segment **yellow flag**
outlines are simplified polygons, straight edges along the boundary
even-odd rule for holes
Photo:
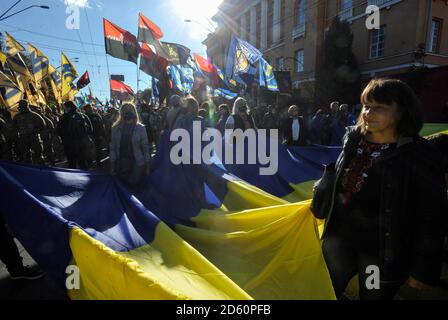
[[[25,51],[25,48],[18,42],[9,34],[6,32],[5,31],[6,39],[6,49],[7,55],[12,56],[16,55],[18,53]]]
[[[68,99],[70,94],[73,89],[72,83],[78,76],[77,72],[73,65],[69,60],[63,52],[61,56],[62,79],[62,99],[64,100]]]
[[[57,102],[60,104],[62,104],[61,88],[62,84],[62,80],[61,73],[57,70],[50,64],[49,67],[50,82],[52,87],[53,93]]]
[[[4,53],[0,52],[0,61],[2,68],[5,63],[6,61],[6,55]]]
[[[33,46],[30,44],[28,44],[28,50],[30,53],[30,57],[32,65],[32,69],[31,69],[34,76],[35,81],[38,86],[40,86],[40,82],[46,77],[48,76],[48,71],[49,61],[47,57],[37,48]]]

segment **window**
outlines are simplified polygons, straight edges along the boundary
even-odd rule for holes
[[[279,57],[277,58],[276,59],[276,64],[277,70],[284,70],[284,59],[283,57]]]
[[[353,7],[352,0],[340,0],[340,9],[339,16],[341,20],[345,20],[351,18],[353,15]]]
[[[280,29],[280,42],[283,42],[285,37],[285,19],[286,13],[285,2],[287,1],[283,0],[279,0],[281,3],[281,12]]]
[[[268,48],[272,46],[273,44],[273,4],[273,0],[268,0],[268,21],[267,28],[268,26],[267,39],[267,44]]]
[[[386,26],[380,26],[382,27],[378,30],[372,30],[371,34],[370,49],[370,57],[371,59],[383,57],[384,56],[385,38]]]
[[[256,6],[256,41],[255,46],[256,48],[260,48],[261,44],[261,3]]]
[[[298,74],[299,73],[304,71],[304,50],[302,49],[295,52],[295,56],[296,62],[295,60],[296,66],[295,70]]]
[[[440,44],[442,25],[442,20],[438,19],[434,19],[432,20],[431,29],[431,34],[429,47],[429,51],[432,53],[439,53],[440,48]]]
[[[299,26],[302,25],[306,23],[307,12],[306,3],[307,5],[307,0],[298,0],[297,9],[297,24],[295,25]]]

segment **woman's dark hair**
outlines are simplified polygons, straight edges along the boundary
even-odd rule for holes
[[[361,102],[363,106],[365,106],[373,102],[384,104],[391,104],[395,102],[398,108],[397,110],[400,115],[400,119],[397,126],[397,132],[399,136],[414,136],[418,135],[423,126],[423,121],[421,103],[412,89],[403,81],[395,79],[378,78],[370,81],[364,90],[361,96]],[[358,120],[358,126],[360,126],[363,133],[366,132],[364,120],[361,112],[361,114]]]
[[[221,104],[220,106],[219,104],[218,111],[219,111],[223,109],[227,112],[230,113],[230,112],[229,108],[227,104]]]

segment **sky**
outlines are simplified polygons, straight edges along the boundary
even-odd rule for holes
[[[60,66],[61,49],[65,53],[75,66],[80,76],[88,69],[94,95],[103,100],[109,97],[109,89],[107,63],[108,60],[110,74],[124,74],[126,83],[136,91],[137,87],[137,66],[133,63],[108,56],[106,61],[102,21],[103,17],[107,19],[137,36],[138,28],[138,13],[141,12],[159,26],[164,34],[162,41],[172,42],[182,44],[190,48],[192,52],[206,56],[206,47],[201,43],[216,26],[210,19],[217,11],[217,7],[223,0],[22,0],[10,13],[18,11],[31,5],[48,5],[50,9],[33,8],[0,22],[0,32],[7,31],[26,48],[28,42],[39,48],[49,58],[51,63],[56,67]],[[70,30],[65,26],[69,16],[67,12],[68,4],[76,6],[79,10],[79,29]],[[150,77],[141,71],[139,89],[150,87]],[[0,14],[6,10],[18,0],[0,0]],[[186,18],[194,21],[186,24]]]

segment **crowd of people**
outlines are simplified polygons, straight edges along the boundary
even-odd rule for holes
[[[37,165],[62,166],[87,170],[91,168],[101,168],[108,156],[112,140],[112,127],[123,117],[121,107],[95,108],[88,104],[80,108],[72,101],[65,102],[61,108],[50,105],[31,106],[25,99],[19,102],[17,114],[13,117],[5,107],[0,107],[0,159],[29,163]],[[212,98],[200,104],[196,100],[192,102],[191,98],[184,98],[173,94],[168,100],[167,105],[156,106],[152,104],[136,103],[136,119],[144,126],[151,155],[156,152],[160,137],[166,129],[173,129],[182,125],[182,121],[201,120],[204,126],[215,128],[222,132],[226,129],[267,129],[268,134],[271,129],[279,130],[281,142],[286,144],[303,146],[311,144],[330,145],[340,145],[346,127],[356,124],[354,112],[349,112],[349,105],[333,102],[329,108],[318,110],[313,117],[308,117],[300,105],[291,105],[283,114],[279,107],[270,105],[251,108],[245,99],[237,98],[233,103],[216,105]]]
[[[280,142],[290,146],[324,145],[335,146],[343,144],[343,150],[337,162],[327,167],[323,176],[315,186],[312,209],[317,218],[326,220],[323,242],[323,251],[337,297],[341,298],[348,283],[355,274],[359,274],[361,299],[391,299],[404,283],[417,290],[426,290],[438,284],[443,253],[443,240],[447,232],[447,135],[437,135],[428,140],[418,136],[423,124],[419,101],[411,89],[399,80],[375,79],[367,86],[361,97],[362,109],[334,102],[309,117],[301,105],[292,105],[285,109],[270,105],[251,108],[246,99],[239,97],[231,104],[215,104],[212,98],[200,104],[193,96],[183,97],[176,95],[169,97],[166,105],[124,102],[117,108],[97,109],[89,105],[78,108],[72,100],[63,103],[63,113],[53,106],[33,106],[23,99],[19,104],[18,112],[14,117],[4,108],[0,109],[0,158],[39,165],[63,166],[82,169],[103,168],[107,157],[110,173],[119,177],[131,186],[139,186],[150,172],[151,162],[164,131],[190,127],[193,121],[200,121],[205,126],[219,130],[278,129]],[[0,259],[12,266],[11,273],[14,277],[36,278],[40,275],[22,267],[11,237],[1,230],[3,241]],[[381,288],[373,291],[366,287],[366,267],[376,264],[381,270]]]

